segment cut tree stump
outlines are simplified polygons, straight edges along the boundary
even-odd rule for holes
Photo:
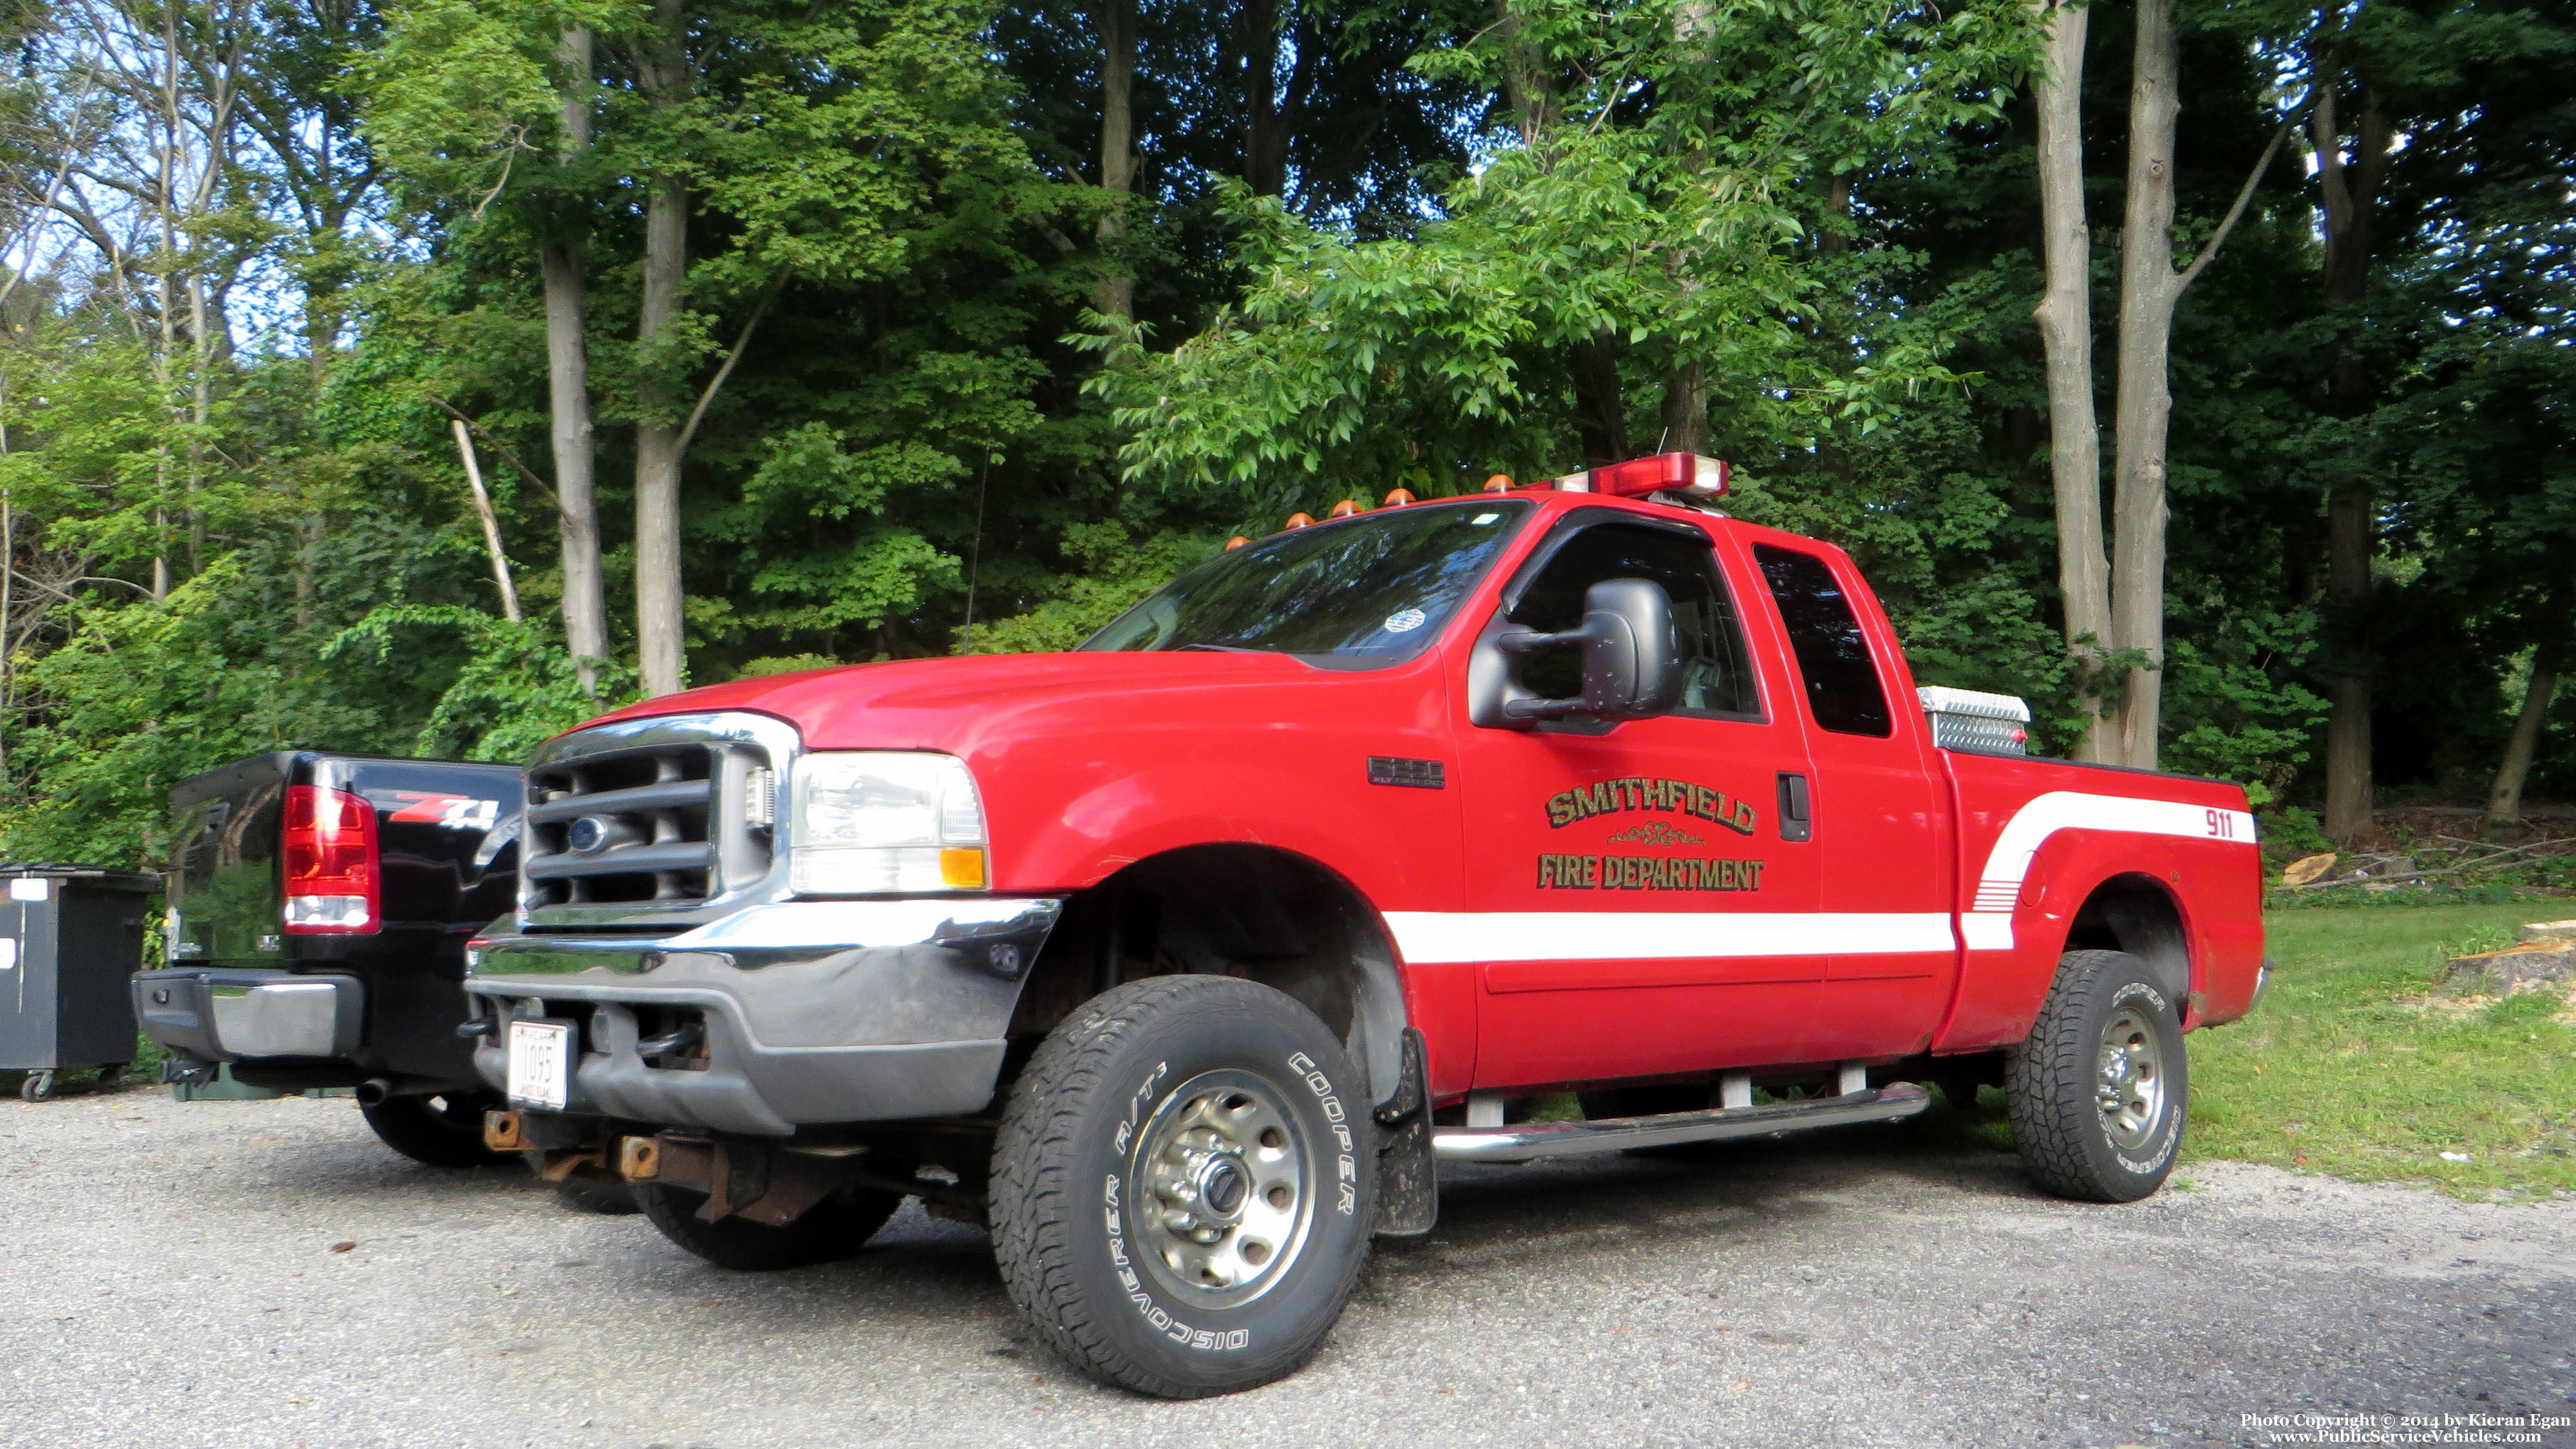
[[[2503,994],[2524,983],[2576,981],[2576,921],[2527,924],[2518,930],[2518,944],[2498,950],[2449,958],[2437,989],[2450,994]]]

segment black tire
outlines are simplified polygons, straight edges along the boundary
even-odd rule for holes
[[[21,1081],[19,1093],[23,1101],[34,1103],[49,1100],[53,1095],[55,1083],[54,1072],[47,1070],[29,1072]]]
[[[2007,1058],[2007,1104],[2016,1144],[2029,1176],[2044,1190],[2068,1199],[2111,1203],[2137,1201],[2157,1191],[2173,1169],[2185,1126],[2188,1078],[2179,1011],[2142,960],[2123,952],[2089,950],[2066,953],[2032,1032]],[[2114,1080],[2111,1051],[2122,1051],[2125,1075]],[[2141,1111],[2151,1080],[2154,1108]]]
[[[1342,1312],[1368,1254],[1375,1217],[1376,1140],[1363,1083],[1328,1027],[1292,998],[1262,985],[1223,976],[1167,976],[1120,986],[1086,1003],[1044,1040],[1007,1095],[993,1160],[990,1215],[997,1259],[1008,1291],[1049,1347],[1099,1381],[1162,1398],[1187,1399],[1244,1390],[1290,1375],[1313,1355]]]
[[[460,1092],[439,1095],[393,1097],[372,1106],[361,1106],[360,1111],[379,1139],[398,1153],[427,1166],[457,1170],[493,1166],[512,1161],[514,1154],[492,1152],[483,1143],[484,1113],[499,1103],[490,1092]]]
[[[577,1177],[568,1177],[552,1186],[561,1205],[569,1210],[589,1214],[619,1216],[636,1214],[642,1211],[630,1184],[601,1182]]]
[[[717,1266],[739,1271],[774,1271],[839,1260],[854,1255],[892,1216],[903,1200],[896,1193],[850,1188],[825,1199],[785,1226],[771,1226],[734,1215],[711,1223],[697,1217],[707,1193],[651,1182],[637,1182],[629,1185],[636,1206],[673,1244]]]

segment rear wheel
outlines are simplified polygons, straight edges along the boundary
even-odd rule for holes
[[[496,1096],[488,1092],[460,1092],[421,1096],[394,1097],[359,1109],[370,1127],[384,1144],[417,1162],[434,1167],[464,1169],[496,1165],[511,1160],[512,1154],[492,1152],[483,1143],[484,1113],[499,1104]]]
[[[1165,1398],[1194,1398],[1251,1388],[1288,1375],[1310,1358],[1340,1315],[1368,1253],[1375,1216],[1376,1143],[1364,1087],[1331,1031],[1300,1003],[1268,987],[1230,977],[1159,977],[1118,987],[1083,1005],[1042,1044],[1008,1094],[993,1160],[991,1222],[997,1258],[1010,1294],[1049,1346],[1100,1381]]]
[[[2187,1066],[2177,1004],[2166,995],[2146,963],[2127,953],[2107,951],[2067,952],[2032,1033],[2008,1058],[2006,1094],[2016,1143],[2031,1178],[2047,1192],[2082,1201],[2129,1202],[2155,1193],[2173,1169],[2186,1118]]]
[[[733,1215],[710,1223],[697,1216],[709,1197],[702,1192],[646,1181],[629,1184],[635,1204],[671,1242],[714,1265],[740,1271],[772,1271],[833,1261],[854,1255],[891,1217],[902,1202],[898,1194],[867,1189],[846,1189],[820,1202],[790,1223],[776,1227]]]

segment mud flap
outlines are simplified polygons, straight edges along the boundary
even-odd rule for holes
[[[1381,1133],[1375,1231],[1379,1236],[1412,1237],[1430,1233],[1436,1224],[1438,1204],[1431,1114],[1427,1090],[1427,1057],[1424,1039],[1418,1029],[1407,1027],[1402,1036],[1400,1079],[1395,1094],[1372,1111]]]

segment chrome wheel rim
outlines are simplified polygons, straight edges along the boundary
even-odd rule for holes
[[[2165,1063],[2156,1024],[2141,1010],[2125,1006],[2115,1011],[2102,1030],[2098,1060],[2097,1101],[2106,1135],[2117,1148],[2133,1152],[2148,1147],[2160,1128],[2167,1101]]]
[[[1140,1243],[1147,1266],[1166,1287],[1204,1308],[1227,1308],[1250,1302],[1281,1281],[1303,1249],[1312,1223],[1313,1149],[1277,1086],[1250,1072],[1228,1069],[1200,1074],[1163,1097],[1137,1137],[1130,1168]]]

